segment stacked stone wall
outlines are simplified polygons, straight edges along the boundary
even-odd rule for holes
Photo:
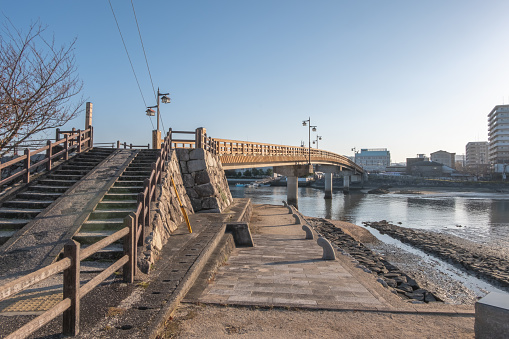
[[[199,212],[220,213],[230,205],[233,201],[222,165],[218,157],[202,149],[177,149],[177,156],[179,160],[182,178],[193,208],[195,212]]]
[[[143,251],[139,257],[139,267],[145,274],[149,271],[150,265],[154,263],[163,247],[168,241],[171,235],[177,228],[185,220],[181,210],[179,202],[171,181],[172,176],[178,191],[179,196],[188,215],[193,214],[194,212],[191,202],[188,196],[183,182],[179,164],[175,151],[173,150],[167,163],[166,170],[163,174],[161,185],[157,186],[156,198],[153,202],[151,208],[152,221],[147,231],[148,235],[145,239]]]

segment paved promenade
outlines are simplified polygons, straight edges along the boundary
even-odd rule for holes
[[[322,260],[322,248],[316,243],[316,233],[314,240],[306,240],[302,226],[294,224],[294,218],[284,206],[258,205],[254,210],[250,225],[253,235],[255,247],[244,247],[234,249],[225,265],[220,267],[214,278],[201,294],[192,291],[185,300],[216,304],[296,307],[338,310],[352,310],[431,313],[473,313],[473,309],[440,304],[413,304],[394,295],[376,281],[375,277],[359,269],[349,256],[338,254],[337,260]]]

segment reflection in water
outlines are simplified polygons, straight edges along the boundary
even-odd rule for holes
[[[436,193],[424,195],[401,194],[372,195],[355,192],[345,195],[340,191],[333,191],[333,199],[324,199],[324,191],[303,186],[299,191],[299,210],[306,215],[331,219],[348,221],[361,226],[363,222],[386,220],[393,223],[400,223],[405,227],[424,229],[445,232],[474,241],[483,242],[509,247],[509,194],[461,193]],[[233,197],[248,197],[256,204],[270,204],[281,205],[286,198],[286,187],[270,187],[248,188],[231,186],[231,190]]]

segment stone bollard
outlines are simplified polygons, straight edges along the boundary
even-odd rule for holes
[[[287,205],[288,211],[289,211],[288,214],[293,214],[294,213],[293,206],[289,205]]]
[[[288,206],[287,202],[283,200],[282,202],[284,206],[284,207],[288,207]]]
[[[335,252],[330,242],[326,239],[322,237],[318,237],[317,244],[323,248],[323,254],[322,259],[325,260],[335,260],[336,258]]]
[[[293,216],[295,220],[295,224],[301,224],[300,218],[298,214],[294,213],[293,213],[292,217]]]
[[[302,225],[302,229],[306,232],[306,238],[304,239],[314,239],[314,235],[310,227],[306,225]]]

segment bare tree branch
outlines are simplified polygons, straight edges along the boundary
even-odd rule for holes
[[[15,27],[9,19],[0,32],[0,157],[21,143],[28,140],[38,133],[45,130],[59,127],[76,117],[85,100],[80,95],[83,85],[77,74],[77,70],[74,52],[76,39],[57,48],[54,37],[48,41],[43,35],[46,29],[38,22],[31,24],[25,33]]]

